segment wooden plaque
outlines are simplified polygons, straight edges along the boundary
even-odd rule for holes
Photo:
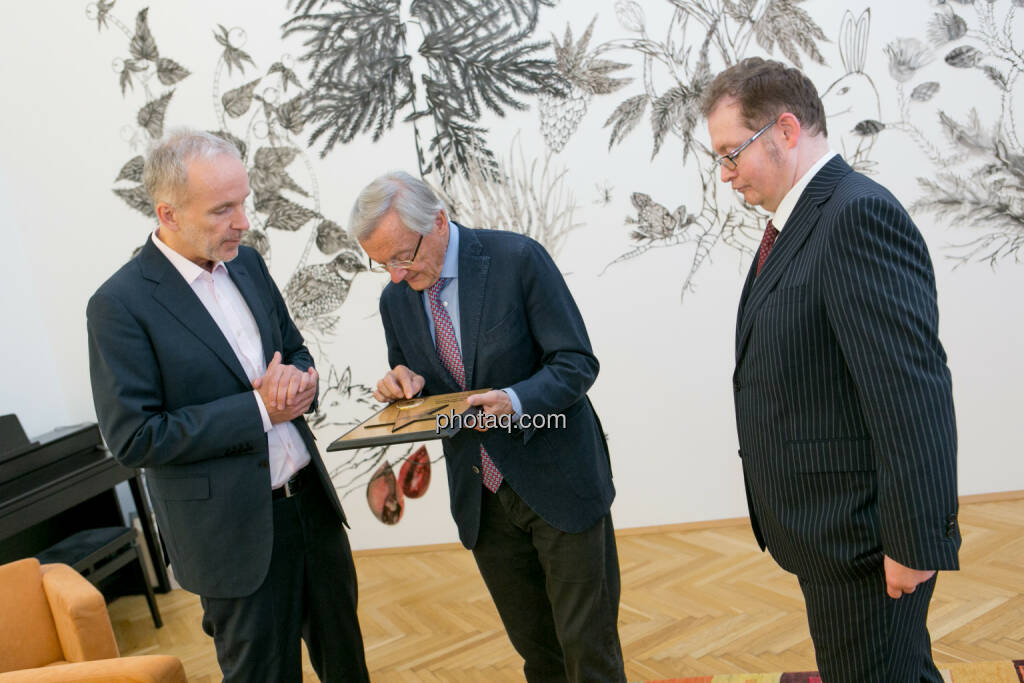
[[[470,395],[488,392],[488,388],[395,401],[335,440],[327,447],[326,451],[335,451],[446,438],[455,434],[460,428],[450,426],[446,429],[436,430],[436,417],[441,414],[462,415],[478,409],[468,405],[466,400]]]

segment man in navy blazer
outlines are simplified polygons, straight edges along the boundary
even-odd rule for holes
[[[957,522],[956,435],[950,376],[939,337],[935,279],[924,239],[902,206],[886,189],[853,170],[829,148],[823,108],[813,84],[800,71],[776,62],[751,57],[720,73],[706,90],[703,108],[722,178],[749,202],[773,214],[742,291],[737,322],[734,396],[740,449],[753,531],[781,566],[797,575],[805,599],[818,665],[824,681],[895,683],[941,680],[933,662],[926,618],[937,570],[957,570],[960,538]]]
[[[177,581],[202,597],[204,630],[213,638],[225,681],[302,681],[300,637],[307,642],[313,667],[323,681],[368,681],[361,635],[356,615],[356,576],[345,529],[345,517],[303,414],[314,408],[319,382],[312,358],[258,252],[239,244],[249,226],[244,209],[249,190],[246,172],[235,145],[207,133],[180,130],[156,144],[146,160],[143,179],[160,223],[136,256],[96,290],[87,307],[90,366],[93,394],[100,427],[113,456],[129,467],[144,467],[153,507]]]
[[[473,554],[512,643],[524,659],[524,672],[529,682],[625,681],[617,625],[620,582],[615,540],[609,509],[614,495],[608,453],[601,426],[586,394],[599,370],[579,311],[558,269],[540,244],[512,232],[468,229],[449,221],[444,206],[425,183],[401,171],[377,178],[362,191],[353,207],[350,231],[371,258],[371,270],[390,272],[391,282],[381,295],[380,308],[391,369],[378,383],[374,394],[380,402],[487,387],[493,390],[469,398],[497,426],[501,417],[510,428],[464,429],[444,443],[452,512],[462,542]]]

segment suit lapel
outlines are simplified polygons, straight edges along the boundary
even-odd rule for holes
[[[738,308],[737,316],[736,339],[736,348],[739,349],[740,343],[741,322],[743,319],[743,313],[756,277],[756,268],[757,258],[755,252],[755,257],[752,262],[748,271],[742,291]]]
[[[459,304],[462,352],[466,376],[466,389],[475,388],[475,365],[487,278],[491,256],[486,255],[479,241],[471,230],[458,226],[460,241],[458,264]]]
[[[213,352],[236,377],[246,386],[250,386],[250,382],[232,349],[214,320],[191,288],[167,259],[149,239],[138,256],[143,276],[157,284],[153,292],[154,299],[159,303],[185,327]]]
[[[421,351],[426,360],[428,367],[422,369],[423,374],[428,374],[428,370],[438,377],[453,391],[459,390],[454,380],[442,363],[437,353],[431,334],[430,327],[423,301],[423,293],[411,289],[405,282],[398,284],[398,298],[400,309],[396,318],[405,322],[408,327],[406,331],[400,338],[411,340],[410,350],[415,349]],[[414,364],[410,362],[413,371],[421,371]],[[408,361],[409,353],[405,353]]]
[[[761,306],[817,224],[821,211],[821,206],[832,194],[838,181],[852,170],[838,154],[825,164],[811,180],[801,195],[791,215],[779,236],[760,274],[754,277],[755,265],[749,273],[738,316],[736,344],[737,365],[743,357],[756,316]]]
[[[258,294],[255,283],[251,277],[247,268],[236,259],[227,265],[228,272],[237,287],[242,295],[252,314],[259,330],[265,361],[268,365],[275,351],[282,349],[275,349],[271,319],[262,298]]]

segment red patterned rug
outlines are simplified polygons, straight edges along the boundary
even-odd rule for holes
[[[940,672],[947,683],[1024,683],[1024,660],[1013,661],[966,663],[947,665],[940,665]],[[645,683],[821,683],[821,679],[816,672],[792,672],[787,673],[753,674],[725,674],[710,676],[653,680]]]

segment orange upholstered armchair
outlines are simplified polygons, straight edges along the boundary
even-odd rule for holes
[[[182,664],[177,658],[164,655],[153,655],[120,658],[103,596],[96,588],[69,566],[60,564],[41,565],[34,557],[0,566],[0,683],[25,682],[88,681],[110,683],[146,682],[157,683],[186,682]]]

